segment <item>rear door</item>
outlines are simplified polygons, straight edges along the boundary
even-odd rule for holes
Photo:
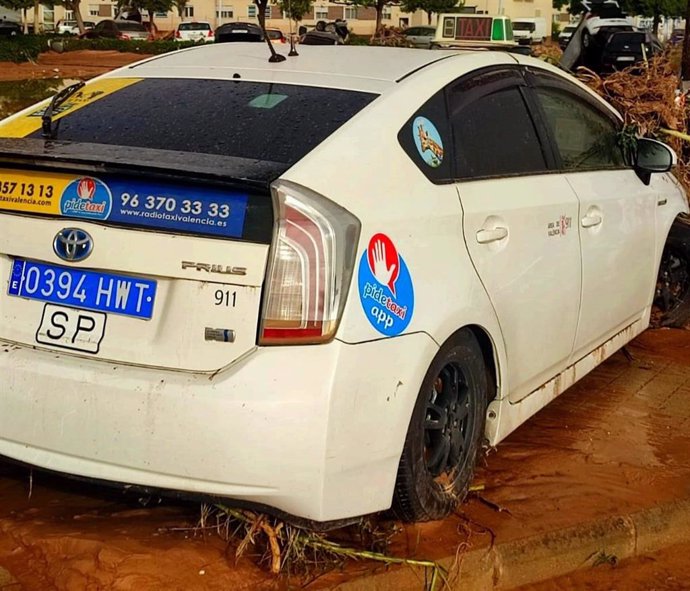
[[[519,400],[565,368],[571,353],[576,331],[580,299],[580,243],[575,224],[578,214],[578,199],[563,175],[552,173],[552,156],[543,131],[531,118],[525,92],[525,83],[516,68],[490,69],[481,74],[460,80],[447,91],[455,146],[457,187],[464,215],[463,225],[468,251],[496,311],[501,327],[509,364],[507,371],[511,399]]]
[[[584,355],[642,316],[649,304],[650,288],[655,282],[655,228],[657,193],[640,180],[632,168],[628,166],[621,145],[621,123],[612,113],[575,85],[554,75],[542,72],[535,75],[537,96],[551,130],[565,177],[580,199],[580,214],[576,221],[582,248],[582,304],[574,353],[576,357]]]
[[[256,347],[262,291],[274,218],[269,183],[376,97],[372,94],[283,84],[213,80],[105,78],[88,85],[57,109],[53,125],[58,141],[45,142],[40,135],[45,103],[0,123],[0,163],[0,272],[5,287],[0,294],[0,340],[52,350],[61,355],[80,355],[116,362],[193,371],[217,371]],[[289,138],[275,143],[274,137]]]

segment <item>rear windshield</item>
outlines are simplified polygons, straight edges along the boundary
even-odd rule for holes
[[[183,79],[145,79],[102,97],[60,118],[59,141],[86,142],[131,147],[158,149],[237,157],[288,164],[295,163],[376,98],[376,94],[326,88],[242,81]],[[40,138],[42,132],[38,131],[28,137]]]
[[[141,24],[133,22],[129,23],[130,22],[117,22],[117,28],[122,31],[131,31],[146,32],[146,29]]]
[[[626,46],[632,49],[637,49],[641,51],[641,45],[645,44],[646,38],[645,33],[619,33],[611,36],[608,43],[608,48],[615,50],[622,49]]]
[[[206,31],[210,30],[210,25],[207,23],[181,23],[178,27],[180,31]]]
[[[571,33],[575,31],[577,27],[575,26],[566,26],[563,30],[564,33]]]
[[[269,39],[279,39],[283,36],[280,30],[266,30]]]

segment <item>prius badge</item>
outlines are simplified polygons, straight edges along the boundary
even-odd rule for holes
[[[64,228],[55,236],[53,244],[54,251],[58,257],[66,261],[73,262],[78,262],[87,258],[91,253],[93,249],[93,241],[90,235],[86,231],[76,228]]]

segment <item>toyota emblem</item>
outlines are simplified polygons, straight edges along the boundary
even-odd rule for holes
[[[72,262],[76,262],[84,260],[90,255],[93,249],[93,241],[90,235],[86,231],[76,228],[63,228],[55,237],[53,244],[54,251],[58,257],[66,261]]]

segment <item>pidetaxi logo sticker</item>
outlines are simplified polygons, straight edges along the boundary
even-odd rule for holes
[[[429,119],[419,116],[414,119],[413,124],[413,136],[415,144],[420,155],[427,165],[436,168],[440,166],[443,160],[444,152],[443,141],[440,134],[435,126]]]
[[[112,205],[112,196],[108,187],[100,180],[89,177],[82,177],[71,182],[65,187],[60,200],[60,213],[65,215],[90,219],[104,220],[108,218]]]
[[[370,240],[367,248],[360,259],[358,271],[358,286],[361,303],[366,317],[375,329],[386,336],[394,336],[403,332],[410,323],[414,308],[414,292],[413,285],[407,265],[390,238],[385,234],[377,233]]]

